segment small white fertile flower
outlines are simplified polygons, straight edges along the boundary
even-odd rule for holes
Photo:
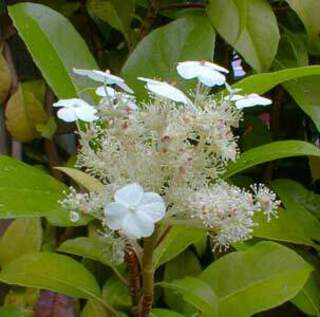
[[[268,188],[263,184],[255,184],[251,186],[252,191],[253,191],[255,196],[255,200],[258,206],[261,210],[266,216],[267,217],[267,221],[269,222],[273,216],[277,218],[277,212],[279,207],[281,203],[282,202],[276,199],[276,194]]]
[[[139,80],[146,82],[146,88],[150,91],[156,95],[170,99],[176,102],[180,102],[187,105],[191,106],[193,109],[193,105],[190,99],[181,91],[175,87],[165,82],[160,81],[142,77],[138,77]]]
[[[128,236],[137,239],[150,236],[154,230],[154,224],[164,217],[166,209],[165,203],[162,197],[156,193],[152,192],[144,192],[142,187],[138,183],[133,183],[125,186],[115,192],[114,197],[115,202],[109,203],[105,206],[106,225],[111,229],[116,230],[120,230]]]
[[[119,87],[125,91],[129,93],[134,93],[133,91],[125,82],[121,77],[113,75],[108,70],[104,72],[103,71],[95,70],[89,70],[79,69],[73,68],[73,72],[78,75],[88,77],[98,82],[100,82],[111,85],[115,85]]]
[[[70,221],[74,223],[78,222],[80,220],[80,216],[78,212],[72,211],[70,213]]]
[[[234,95],[230,97],[228,96],[224,98],[230,100],[234,102],[235,102],[236,107],[240,110],[244,108],[252,107],[255,106],[260,105],[264,106],[272,104],[272,100],[268,99],[269,98],[262,97],[257,94],[250,94],[245,96],[234,94],[236,95]]]
[[[57,115],[61,120],[68,122],[72,122],[78,120],[86,121],[87,122],[91,122],[97,120],[98,118],[96,109],[81,99],[75,98],[69,99],[63,99],[53,104],[53,107],[58,107],[62,108],[58,110]]]
[[[177,71],[182,78],[187,79],[192,79],[197,78],[200,82],[209,87],[220,86],[224,84],[226,80],[225,76],[220,73],[228,73],[228,70],[220,66],[210,62],[204,61],[187,61],[179,63],[177,67]]]

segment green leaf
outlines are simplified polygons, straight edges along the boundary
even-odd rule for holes
[[[181,279],[187,276],[194,276],[200,274],[201,270],[201,266],[198,259],[192,251],[186,249],[186,251],[167,263],[166,262],[163,281],[170,283],[171,281]],[[175,292],[170,289],[164,289],[164,295],[165,301],[167,305],[175,310],[183,312],[184,310],[185,303],[181,300],[181,296],[176,294]]]
[[[320,2],[317,0],[302,0],[304,1],[296,0],[287,0],[287,1],[291,7],[297,14],[303,23],[308,34],[309,39],[309,43],[312,49],[313,44],[320,40],[320,22],[316,13],[320,11]]]
[[[308,278],[313,268],[293,251],[279,244],[271,242],[261,242],[245,251],[233,252],[217,260],[201,273],[200,278],[212,287],[219,300],[219,317],[226,317],[233,316],[244,317],[251,316],[258,312],[266,310],[280,305],[293,297],[301,290]]]
[[[286,90],[307,115],[308,114],[320,131],[320,112],[319,103],[320,93],[318,88],[320,84],[320,75],[316,76],[309,76],[306,78],[300,78],[288,81],[283,83],[283,86]],[[308,64],[308,54],[305,41],[301,34],[294,34],[286,30],[282,36],[279,49],[278,54],[275,60],[274,67],[278,69],[282,69],[290,67],[305,66]]]
[[[256,147],[242,153],[239,159],[234,162],[228,165],[226,173],[224,174],[224,178],[227,178],[233,175],[256,165],[278,159],[299,156],[320,156],[320,150],[315,146],[309,143],[303,141],[293,140],[286,141],[279,141],[270,143]]]
[[[261,213],[256,214],[254,218],[255,221],[258,225],[254,230],[252,234],[253,237],[266,239],[290,243],[306,245],[317,248],[318,247],[313,240],[308,231],[308,227],[299,223],[300,217],[304,215],[307,211],[305,210],[301,212],[299,208],[294,210],[288,209],[284,209],[280,208],[278,211],[278,217],[273,219],[269,222],[267,222],[266,216]]]
[[[59,252],[62,252],[75,255],[80,256],[100,262],[108,266],[114,266],[114,264],[110,258],[110,245],[107,245],[101,240],[85,237],[80,237],[73,239],[67,240],[60,245],[58,249]]]
[[[320,111],[319,104],[320,92],[318,88],[320,84],[320,76],[311,76],[306,78],[297,80],[293,80],[288,82],[284,84],[284,87],[295,101],[302,109],[307,115],[308,114],[320,132]]]
[[[81,317],[109,317],[109,316],[106,311],[102,304],[94,300],[88,300],[84,308],[81,313]]]
[[[308,280],[301,291],[300,291],[296,297],[291,300],[294,304],[306,314],[311,316],[315,316],[320,317],[320,280],[319,276],[313,271]]]
[[[136,79],[140,76],[154,78],[161,78],[165,80],[171,80],[181,84],[181,80],[176,71],[177,63],[186,60],[212,60],[214,52],[215,33],[207,17],[195,15],[191,15],[176,20],[166,25],[155,30],[145,37],[137,46],[128,59],[122,70],[122,75],[127,79],[129,86],[133,88],[139,97],[146,97],[147,95],[143,83]],[[188,81],[183,81],[187,88],[193,84]]]
[[[151,314],[150,312],[150,317],[182,317],[184,316],[176,312],[170,310],[164,309],[152,309]]]
[[[97,299],[100,295],[100,289],[93,275],[81,264],[67,256],[44,252],[42,253],[35,253],[25,255],[11,262],[11,263],[4,267],[0,274],[0,280],[7,284],[12,284],[27,287],[46,289],[56,292],[65,294],[76,298]]]
[[[266,0],[257,0],[244,2],[239,0],[210,0],[208,8],[208,16],[219,34],[237,51],[239,52],[251,67],[260,72],[269,69],[277,52],[278,44],[280,38],[277,21],[271,7]]]
[[[237,41],[244,28],[245,28],[247,23],[248,9],[248,0],[210,0],[207,7],[207,13],[214,26],[220,34],[224,37],[228,38],[228,42],[232,45]]]
[[[218,316],[218,300],[212,288],[207,283],[200,279],[193,277],[186,277],[183,279],[177,280],[170,282],[162,282],[157,284],[163,287],[172,289],[183,295],[184,300],[192,305],[207,316],[210,317]]]
[[[0,307],[0,317],[31,317],[33,316],[32,312],[24,310],[19,309],[14,306],[2,306],[4,307]]]
[[[305,67],[301,67],[291,68],[274,72],[252,75],[241,80],[234,85],[233,84],[233,88],[242,88],[241,94],[248,94],[253,93],[262,94],[273,88],[279,84],[283,83],[290,80],[314,75],[320,75],[320,66],[307,66]]]
[[[279,196],[286,209],[290,212],[292,218],[293,216],[299,224],[301,228],[311,241],[320,241],[320,224],[319,220],[300,204],[296,199],[296,193],[293,189],[295,182],[289,179],[278,179],[271,183],[273,188]]]
[[[8,264],[8,263],[25,254],[38,252],[40,250],[42,242],[42,230],[41,223],[39,218],[29,219],[17,219],[12,222],[3,235],[0,240],[0,263],[1,267]]]
[[[118,0],[89,0],[87,3],[87,7],[90,14],[97,17],[103,21],[108,23],[114,28],[123,33],[127,41],[130,43],[131,31],[131,22],[134,15],[135,7],[135,0],[128,0],[124,1]]]
[[[169,232],[165,238],[158,246],[155,250],[153,262],[155,267],[158,267],[172,259],[185,250],[187,247],[203,238],[204,235],[206,235],[206,230],[201,229],[197,228],[187,228],[183,226],[174,226]]]
[[[54,168],[60,171],[61,171],[66,174],[70,177],[79,185],[83,187],[89,191],[94,191],[98,192],[102,190],[103,190],[104,186],[101,182],[92,176],[79,170],[73,168],[67,167],[56,167]]]
[[[97,69],[97,64],[88,49],[84,41],[69,21],[63,16],[57,12],[43,5],[32,3],[19,3],[9,7],[9,13],[19,34],[25,43],[41,73],[55,93],[59,99],[76,97],[78,91],[89,86],[87,80],[78,76],[72,76],[72,67],[80,68]]]
[[[67,189],[65,185],[47,174],[43,171],[6,156],[0,156],[0,219],[15,218],[46,217],[50,223],[60,226],[72,226],[75,224],[70,221],[69,212],[62,208],[58,202],[63,198],[63,191]],[[86,223],[88,219],[82,218],[77,225]]]
[[[116,276],[111,276],[106,282],[103,287],[102,294],[102,296],[105,301],[106,302],[111,305],[115,308],[119,310],[126,310],[130,308],[131,304],[131,297],[130,293],[129,288],[124,285]]]

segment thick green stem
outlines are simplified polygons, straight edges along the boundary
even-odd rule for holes
[[[148,317],[152,307],[154,296],[154,277],[153,258],[153,254],[155,246],[157,239],[157,230],[155,230],[153,234],[149,237],[144,239],[143,252],[142,265],[143,263],[143,293],[140,312],[140,317]]]

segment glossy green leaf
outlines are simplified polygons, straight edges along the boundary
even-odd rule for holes
[[[170,310],[164,309],[153,309],[150,314],[150,317],[182,317],[184,316],[176,312]]]
[[[110,250],[111,246],[98,239],[85,237],[81,237],[73,239],[66,240],[59,246],[58,251],[66,253],[80,256],[97,261],[109,266],[113,266],[114,264],[110,258],[111,253],[112,255],[112,250]]]
[[[320,131],[320,112],[319,103],[320,93],[318,88],[320,84],[320,78],[319,74],[314,76],[309,76],[306,78],[297,78],[283,83],[283,86],[286,90],[307,115],[308,114]],[[284,69],[290,67],[304,66],[308,65],[308,54],[307,47],[305,40],[301,34],[292,33],[286,30],[282,36],[278,53],[274,63],[274,68],[279,69]]]
[[[119,310],[126,310],[130,308],[131,304],[131,297],[129,289],[115,276],[111,276],[106,282],[103,287],[102,294],[103,299],[110,305]]]
[[[198,259],[192,251],[186,249],[186,251],[167,263],[166,262],[164,274],[163,281],[169,283],[175,280],[181,279],[187,276],[194,276],[200,274],[201,270],[201,266]],[[171,308],[177,311],[183,312],[185,304],[181,299],[181,295],[177,294],[173,290],[169,288],[164,290],[164,298],[167,305]]]
[[[284,209],[280,208],[278,211],[278,215],[277,218],[273,218],[270,222],[267,222],[266,216],[261,213],[256,214],[254,219],[258,225],[254,229],[252,235],[253,237],[267,239],[277,241],[311,246],[312,247],[317,247],[313,240],[308,231],[308,227],[299,225],[299,219],[306,211],[301,212],[294,210],[288,209]]]
[[[240,53],[249,65],[259,72],[269,69],[277,52],[279,37],[280,39],[277,21],[271,7],[266,0],[257,0],[244,2],[239,0],[229,0],[225,1],[219,0],[210,0],[208,8],[208,16],[218,32],[234,49]]]
[[[311,316],[315,316],[320,317],[320,280],[319,276],[313,271],[308,280],[301,291],[300,291],[296,297],[291,300],[294,304],[306,314]]]
[[[219,259],[212,264],[200,274],[200,278],[211,286],[218,297],[219,301],[219,317],[226,317],[233,316],[244,317],[253,315],[258,312],[266,310],[280,305],[293,297],[301,290],[308,278],[313,268],[293,251],[279,244],[271,242],[261,242],[245,251],[233,252]]]
[[[102,183],[98,180],[92,176],[77,169],[72,168],[68,167],[56,167],[54,168],[60,171],[61,171],[73,179],[75,182],[89,191],[101,191],[104,187]]]
[[[161,78],[165,80],[171,80],[181,84],[181,80],[176,71],[177,63],[186,60],[212,60],[214,52],[215,33],[207,17],[196,15],[191,15],[176,20],[166,25],[155,30],[145,37],[137,46],[128,59],[122,70],[122,75],[127,79],[129,86],[133,88],[139,97],[147,97],[143,82],[138,82],[137,77]],[[188,81],[182,81],[186,85],[193,85]]]
[[[207,7],[207,12],[208,16],[213,23],[213,24],[220,34],[228,38],[228,42],[232,45],[237,41],[244,28],[245,28],[247,23],[248,9],[248,0],[210,0]]]
[[[287,0],[290,6],[297,14],[303,23],[308,34],[309,40],[309,45],[312,47],[316,42],[320,40],[320,22],[317,14],[315,13],[320,12],[320,2],[317,0]]]
[[[88,300],[84,308],[81,313],[81,317],[109,317],[109,316],[102,304],[96,301],[92,300]]]
[[[88,0],[87,5],[88,11],[94,16],[105,22],[109,23],[112,27],[123,33],[127,41],[130,42],[131,32],[130,26],[134,14],[135,6],[135,0],[128,0],[124,1],[120,0]]]
[[[29,219],[17,219],[12,222],[3,235],[0,240],[0,263],[1,267],[9,263],[19,257],[25,254],[38,252],[40,250],[42,242],[42,230],[41,223],[39,218],[33,218]]]
[[[32,317],[33,315],[34,314],[30,311],[18,309],[17,307],[13,306],[4,306],[0,307],[0,317]]]
[[[291,216],[296,218],[297,223],[299,223],[304,232],[309,238],[311,240],[320,241],[320,221],[299,203],[296,199],[295,191],[291,189],[293,185],[294,187],[295,182],[289,179],[279,179],[272,182],[272,186],[275,191],[279,196],[286,209],[290,212]]]
[[[279,141],[270,143],[256,147],[242,153],[239,159],[234,162],[228,165],[226,173],[224,174],[224,178],[227,178],[233,175],[256,165],[278,159],[291,157],[302,156],[320,156],[320,150],[315,146],[309,143],[303,141],[293,140],[289,140],[287,141]]]
[[[0,274],[0,281],[9,284],[35,288],[46,289],[68,295],[77,298],[97,299],[100,295],[100,289],[93,275],[81,264],[69,257],[53,253],[40,253],[27,254],[11,262],[11,263],[4,267]]]
[[[69,212],[61,207],[58,201],[63,198],[63,191],[67,189],[65,185],[39,169],[33,167],[9,157],[5,156],[0,156],[0,218],[4,219],[11,218],[45,217],[53,224],[60,226],[70,226],[74,225],[69,218]],[[83,224],[87,221],[82,217],[78,224]]]
[[[206,231],[202,229],[194,228],[189,228],[182,226],[174,226],[169,232],[163,241],[159,245],[156,249],[154,253],[154,257],[153,261],[155,267],[158,267],[172,259],[185,250],[187,247],[203,238],[204,235],[206,235]]]
[[[233,88],[242,88],[241,94],[246,94],[253,93],[262,94],[273,88],[278,85],[290,80],[314,75],[320,75],[320,66],[313,65],[315,66],[297,67],[278,71],[260,74],[258,74],[247,77],[233,85]]]
[[[212,288],[207,283],[200,279],[193,277],[186,277],[179,280],[175,280],[171,282],[162,282],[157,284],[163,287],[172,289],[183,295],[184,300],[192,305],[207,316],[210,317],[218,316],[218,300]]]
[[[55,93],[60,99],[65,98],[71,98],[76,96],[78,91],[89,86],[88,81],[78,76],[72,76],[72,67],[80,68],[97,69],[97,64],[88,49],[84,41],[69,21],[59,13],[43,5],[32,3],[19,3],[9,7],[9,13],[20,36],[24,41],[34,60],[46,80]]]

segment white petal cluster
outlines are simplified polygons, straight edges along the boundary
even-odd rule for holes
[[[159,221],[164,217],[166,209],[165,203],[162,197],[156,193],[152,192],[144,192],[142,187],[136,183],[126,185],[114,193],[114,202],[108,203],[106,204],[105,209],[106,223],[108,227],[114,230],[120,230],[129,237],[137,239],[150,236],[154,230],[154,224]]]
[[[57,115],[61,120],[68,122],[72,122],[80,120],[87,122],[92,122],[98,119],[97,112],[95,108],[84,101],[84,100],[76,98],[69,99],[62,99],[57,102],[53,104],[53,107],[62,108],[58,110]]]

